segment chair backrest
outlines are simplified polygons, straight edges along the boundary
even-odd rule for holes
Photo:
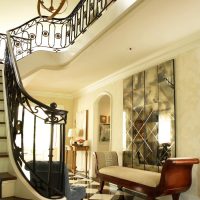
[[[96,159],[96,169],[97,171],[101,169],[102,168],[110,166],[117,166],[119,165],[118,161],[118,157],[116,152],[112,151],[108,151],[110,152],[94,152]]]

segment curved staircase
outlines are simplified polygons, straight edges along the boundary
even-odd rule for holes
[[[15,184],[17,177],[13,175],[8,172],[9,164],[9,157],[7,148],[7,144],[6,125],[5,118],[4,105],[3,88],[2,71],[0,71],[0,199],[3,200],[25,200],[25,199],[13,196],[15,195]]]
[[[28,181],[21,184],[36,198],[31,199],[58,199],[65,198],[64,193],[65,189],[63,185],[65,141],[65,126],[67,119],[67,111],[55,109],[57,104],[53,103],[49,106],[42,103],[30,96],[26,91],[23,86],[17,65],[17,60],[21,59],[38,50],[48,50],[56,52],[61,51],[73,44],[77,38],[87,30],[89,26],[93,24],[98,19],[111,3],[117,0],[80,0],[80,2],[73,11],[67,18],[59,19],[54,18],[49,22],[44,18],[37,17],[22,25],[7,32],[7,35],[0,33],[0,46],[3,50],[0,53],[5,51],[5,54],[0,55],[0,63],[5,63],[4,72],[4,77],[2,80],[2,71],[0,71],[0,199],[17,200],[24,199],[19,197],[15,197],[16,181]],[[41,160],[48,163],[47,171],[37,171],[37,161],[41,161],[37,157],[37,149],[36,138],[39,134],[36,124],[41,121],[45,125],[49,127],[48,134],[49,139],[48,156],[48,160]],[[59,146],[60,154],[58,157],[59,167],[57,176],[58,184],[54,186],[55,179],[54,175],[54,148],[53,146],[55,134],[55,127],[59,126],[60,142]],[[32,120],[30,124],[30,130],[26,131],[24,127],[25,122],[24,117],[27,112],[32,116]],[[28,137],[31,146],[31,156],[28,158],[24,143],[24,137]],[[5,92],[6,101],[5,105],[6,113],[6,119],[5,121],[4,102],[4,97],[3,92]],[[43,188],[46,192],[45,196],[41,191]],[[10,146],[8,155],[8,141]],[[22,140],[17,142],[17,137]],[[16,177],[13,173],[19,174]],[[13,167],[15,172],[11,172]],[[27,171],[31,172],[27,176]],[[135,0],[130,1],[134,4]],[[10,157],[11,162],[9,162],[9,153]],[[42,177],[45,173],[46,178]],[[9,129],[6,131],[6,126]],[[13,164],[13,159],[15,163]]]

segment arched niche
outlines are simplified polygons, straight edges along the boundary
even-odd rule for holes
[[[93,147],[94,151],[107,151],[111,150],[112,132],[112,112],[111,107],[112,109],[112,103],[111,96],[109,93],[105,92],[99,95],[94,104],[94,123],[93,142]]]

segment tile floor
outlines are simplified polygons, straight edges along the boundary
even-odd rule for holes
[[[110,184],[111,185],[106,185],[105,184],[104,189],[102,194],[99,194],[98,191],[99,184],[98,182],[84,177],[81,173],[77,173],[75,176],[71,173],[69,173],[70,184],[74,185],[85,186],[86,188],[86,198],[85,196],[84,200],[142,200],[142,198],[136,197],[134,197],[134,195],[127,191],[121,191],[117,189],[116,185]]]

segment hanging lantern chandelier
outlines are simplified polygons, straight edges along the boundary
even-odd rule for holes
[[[40,17],[42,17],[41,10],[41,8],[49,12],[50,13],[52,14],[46,18],[48,19],[46,20],[50,20],[58,14],[62,14],[67,8],[68,4],[68,0],[50,0],[50,3],[49,0],[46,0],[47,3],[45,3],[45,0],[38,0],[37,6],[37,10]]]

